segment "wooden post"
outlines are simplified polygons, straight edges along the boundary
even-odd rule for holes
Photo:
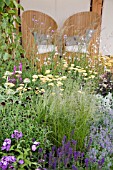
[[[100,15],[102,15],[103,1],[105,0],[91,0],[91,8],[90,8],[92,12],[95,12],[99,14]]]

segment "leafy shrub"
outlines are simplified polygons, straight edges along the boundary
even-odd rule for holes
[[[16,2],[18,1],[14,0],[1,0],[0,3],[0,60],[1,66],[3,62],[12,58],[14,59],[19,57],[23,52],[23,49],[20,43],[21,34],[17,30],[21,21],[18,15],[18,9],[23,9],[21,5]]]

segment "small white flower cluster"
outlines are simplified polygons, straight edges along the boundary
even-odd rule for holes
[[[96,97],[98,101],[98,105],[100,110],[106,112],[111,112],[113,108],[113,100],[112,93],[109,92],[107,96],[103,97],[102,95],[98,94],[97,93]]]

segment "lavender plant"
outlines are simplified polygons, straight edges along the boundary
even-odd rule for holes
[[[10,138],[5,139],[1,148],[2,152],[0,154],[1,155],[0,166],[1,170],[6,170],[10,169],[15,170],[33,169],[38,170],[61,170],[59,169],[66,170],[78,170],[89,169],[89,159],[85,157],[85,153],[77,150],[76,145],[77,143],[78,142],[72,139],[68,141],[65,135],[62,140],[62,145],[59,147],[53,146],[48,150],[45,151],[40,145],[42,144],[33,139],[33,140],[27,149],[24,145],[25,140],[22,140],[24,134],[15,129],[11,136],[11,140]],[[103,160],[99,161],[99,165],[101,165]]]
[[[52,169],[56,170],[63,169],[77,170],[79,168],[83,168],[81,167],[86,165],[83,165],[84,153],[76,150],[76,146],[77,142],[74,140],[73,139],[69,141],[67,141],[66,136],[64,136],[62,142],[62,147],[61,145],[58,149],[56,146],[52,146],[51,151],[46,155],[43,156],[47,159],[44,159],[45,162],[47,162],[47,164],[43,165],[43,161],[42,164],[42,166],[45,166],[48,170],[54,170]]]

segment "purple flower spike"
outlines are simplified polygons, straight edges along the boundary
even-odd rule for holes
[[[22,63],[19,63],[19,71],[22,71]]]
[[[64,145],[66,141],[66,136],[64,136],[62,141],[62,145]]]
[[[9,151],[11,146],[11,139],[5,139],[3,143],[3,147],[2,145],[1,150],[4,150]]]
[[[90,136],[89,142],[87,148],[88,149],[89,149],[92,143],[92,138]]]
[[[76,166],[74,165],[72,165],[72,170],[78,170]]]
[[[105,159],[103,157],[102,159],[98,161],[98,165],[102,167],[105,161]]]
[[[14,69],[14,74],[16,70],[16,67],[15,65],[13,71]]]
[[[86,167],[88,167],[89,163],[89,159],[87,158],[86,157],[85,162]]]
[[[12,133],[11,138],[16,138],[17,140],[21,138],[22,138],[23,135],[22,132],[17,131],[19,130],[14,130],[13,135]]]
[[[78,144],[76,143],[78,142],[72,139],[72,144],[74,145]]]
[[[43,149],[41,148],[39,148],[38,152],[41,153],[42,153]]]

